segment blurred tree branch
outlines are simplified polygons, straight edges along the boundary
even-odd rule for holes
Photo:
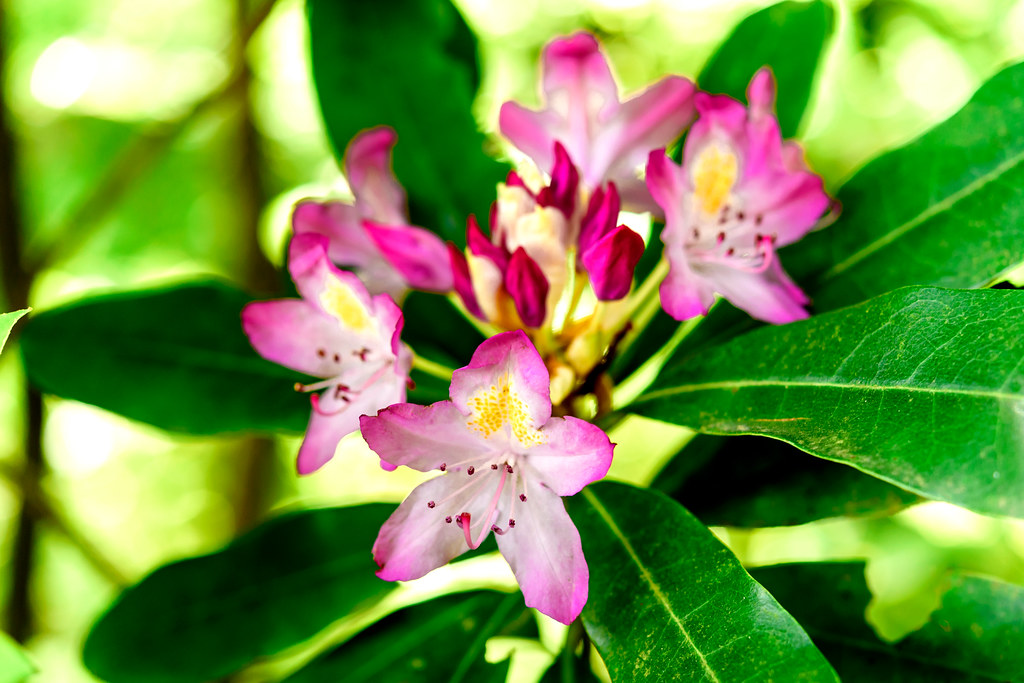
[[[42,245],[35,239],[28,246],[25,256],[33,270],[38,271],[73,253],[91,238],[102,221],[116,206],[123,197],[155,164],[172,144],[193,124],[223,104],[247,95],[250,73],[245,57],[245,48],[252,37],[270,14],[277,0],[266,0],[244,19],[244,24],[231,44],[224,50],[231,69],[225,80],[176,120],[152,124],[132,141],[126,144],[107,167],[94,187],[61,219],[57,221],[57,228],[43,232],[54,236],[58,243]]]

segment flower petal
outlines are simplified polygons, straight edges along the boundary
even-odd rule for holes
[[[361,416],[405,400],[408,369],[402,374],[389,367],[384,367],[382,373],[373,373],[372,369],[356,366],[337,378],[353,391],[344,392],[329,388],[321,394],[311,396],[312,413],[303,442],[298,453],[297,466],[299,474],[308,474],[317,470],[333,458],[339,442],[345,436],[359,429]],[[382,465],[387,469],[395,468],[383,458]]]
[[[681,247],[671,247],[666,243],[666,253],[669,263],[669,272],[659,289],[663,309],[673,318],[680,321],[707,314],[715,300],[715,287],[706,279],[691,269]]]
[[[694,101],[696,89],[692,81],[678,76],[669,76],[621,104],[615,119],[615,125],[603,129],[584,179],[589,184],[594,185],[603,179],[626,180],[636,177],[636,169],[645,163],[652,149],[664,147],[677,138],[696,116]]]
[[[569,624],[579,615],[588,597],[589,570],[585,560],[579,535],[559,496],[544,487],[537,486],[530,489],[528,500],[516,509],[515,526],[497,537],[498,547],[512,569],[523,593],[526,606],[532,607],[564,624]]]
[[[594,191],[581,224],[578,246],[580,253],[584,253],[596,242],[615,229],[620,211],[620,201],[617,189],[614,183],[609,182],[606,189],[599,187]]]
[[[567,217],[571,217],[575,210],[575,204],[579,180],[579,174],[562,144],[555,141],[555,161],[551,173],[551,181],[548,187],[543,188],[537,198],[538,203],[542,206],[548,206],[557,208]]]
[[[311,233],[325,236],[329,239],[328,256],[334,263],[356,267],[365,267],[380,258],[378,250],[362,227],[358,210],[353,206],[335,201],[302,200],[295,206],[292,216],[292,228],[295,235]]]
[[[505,287],[514,302],[520,318],[526,327],[539,327],[544,321],[546,314],[546,300],[549,289],[549,285],[542,269],[526,252],[523,247],[519,247],[511,257],[505,276]]]
[[[454,370],[450,392],[453,403],[465,414],[472,414],[470,402],[477,394],[500,391],[500,387],[507,385],[511,393],[512,405],[507,406],[508,412],[525,411],[525,415],[512,415],[517,419],[525,417],[525,428],[537,429],[547,422],[551,415],[550,380],[548,370],[536,349],[522,330],[514,330],[492,336],[480,344],[466,367]]]
[[[756,318],[774,324],[782,324],[809,317],[804,307],[809,302],[805,294],[792,281],[784,271],[777,259],[763,273],[754,273],[718,265],[710,265],[702,268],[701,272],[717,291],[732,304]]]
[[[493,489],[483,486],[468,487],[460,492],[459,488],[465,486],[465,478],[454,474],[445,474],[418,485],[382,526],[372,550],[374,559],[380,568],[376,575],[385,580],[412,580],[422,576],[468,550],[464,532],[457,522],[446,522],[445,517],[469,511],[474,519],[483,516],[494,493]],[[429,502],[436,502],[434,507],[428,506]]]
[[[531,481],[539,481],[560,496],[575,495],[587,484],[605,477],[612,461],[614,446],[605,432],[596,425],[574,417],[569,416],[562,418],[552,418],[540,429],[545,438],[544,443],[530,449],[525,456]]]
[[[520,150],[532,159],[538,167],[544,169],[551,168],[554,161],[554,131],[560,130],[560,116],[552,111],[532,111],[510,100],[502,105],[499,112],[499,128],[502,134]]]
[[[326,315],[316,307],[300,299],[283,299],[250,303],[243,310],[241,315],[243,328],[251,344],[261,356],[286,367],[317,377],[329,377],[337,374],[338,366],[333,359],[333,349],[344,345],[344,332],[333,318]]]
[[[345,152],[344,159],[345,174],[354,196],[361,216],[388,224],[402,224],[406,222],[406,196],[404,190],[395,177],[391,169],[391,159],[392,149],[398,138],[394,130],[383,126],[361,132],[352,139]]]
[[[364,221],[363,226],[384,257],[401,275],[409,286],[416,289],[444,293],[451,291],[453,286],[453,279],[445,244],[437,235],[423,228],[407,225],[388,226],[371,221]]]
[[[603,301],[613,301],[625,297],[629,292],[632,285],[634,271],[644,251],[644,240],[635,232],[624,225],[620,225],[584,252],[581,260],[590,278],[596,297]]]
[[[490,445],[467,427],[467,416],[447,400],[427,406],[404,403],[397,403],[377,412],[375,416],[363,416],[359,421],[361,432],[369,447],[388,463],[405,466],[421,471],[437,470],[443,463],[454,471],[465,467],[460,463],[468,461],[472,464],[487,457],[491,450]]]

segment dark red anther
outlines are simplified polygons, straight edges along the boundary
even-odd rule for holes
[[[757,214],[755,217],[755,223],[756,225],[760,225],[763,221],[763,214]]]
[[[729,248],[726,252],[726,256],[733,256],[735,252],[735,249],[733,248]]]
[[[765,237],[760,233],[756,233],[754,243],[755,241],[755,245],[759,245]]]
[[[323,349],[318,349],[316,353],[317,353],[318,356],[322,358],[326,356],[326,351]]]
[[[745,218],[745,216],[744,212],[740,211],[738,212],[737,213],[737,219],[742,222]]]
[[[496,464],[491,464],[491,466],[490,466],[492,470],[496,470],[498,469],[498,465]]]
[[[450,516],[446,516],[445,521],[447,523],[452,523],[452,517]]]
[[[725,232],[719,232],[717,236],[717,243],[720,244],[725,241],[725,236],[726,238]]]
[[[513,467],[509,464],[506,464],[506,469],[507,473],[511,474],[514,473]]]
[[[526,502],[527,498],[528,497],[524,494],[520,494],[519,498],[522,502]]]
[[[699,229],[695,228],[693,230],[693,235],[694,239],[699,239],[700,234]]]
[[[435,501],[434,501],[430,500],[432,501],[428,501],[427,506],[428,508],[432,509],[436,506]]]
[[[469,466],[467,470],[467,474],[471,476],[472,475],[475,473],[475,469],[473,466]]]
[[[442,472],[446,471],[446,463],[441,463],[440,467],[439,468]]]
[[[515,526],[515,520],[513,519],[509,519],[508,525],[510,528],[514,528]]]
[[[334,354],[333,355],[333,359],[335,363],[340,363],[340,355],[336,353]]]

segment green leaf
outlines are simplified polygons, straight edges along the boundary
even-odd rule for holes
[[[349,683],[405,683],[438,681],[483,683],[489,681],[505,683],[509,663],[489,664],[484,661],[484,647],[487,639],[495,636],[523,632],[536,637],[536,624],[530,612],[524,607],[521,594],[507,595],[490,592],[450,595],[413,606],[391,615],[331,652],[315,660],[287,679],[287,683],[318,683],[322,681],[345,681]]]
[[[570,502],[570,512],[581,536],[590,571],[590,596],[582,614],[584,626],[608,667],[613,682],[686,680],[729,681],[837,681],[834,672],[797,624],[744,570],[737,559],[691,514],[661,493],[614,483],[593,484]]]
[[[457,243],[463,243],[467,215],[474,212],[484,216],[507,169],[484,154],[485,139],[472,116],[475,82],[474,38],[449,0],[397,0],[386,4],[308,0],[308,11],[313,75],[328,135],[339,159],[351,138],[361,130],[380,125],[390,125],[400,136],[394,151],[394,170],[409,194],[413,220]]]
[[[918,496],[851,467],[814,457],[782,441],[753,436],[730,437],[698,435],[670,461],[651,486],[664,492],[682,504],[705,524],[746,528],[803,524],[823,518],[890,514],[918,501]]]
[[[213,434],[254,430],[303,430],[309,415],[308,397],[293,391],[293,384],[305,377],[263,359],[251,347],[241,327],[240,311],[250,298],[242,292],[220,282],[202,282],[154,290],[97,296],[33,316],[22,331],[21,347],[30,381],[45,392],[88,403],[161,428],[195,434]]]
[[[981,87],[960,111],[918,139],[869,163],[841,188],[837,197],[844,209],[835,223],[780,251],[780,261],[813,299],[813,310],[820,313],[859,302],[902,286],[921,285],[968,288],[984,287],[1024,261],[1024,195],[1017,190],[1024,182],[1024,63],[1003,70]],[[683,361],[696,351],[729,339],[760,324],[723,302],[718,304],[701,326],[680,345],[669,364]]]
[[[361,605],[381,598],[393,586],[377,578],[370,550],[380,526],[393,510],[394,505],[378,504],[354,507],[302,511],[274,519],[232,542],[220,552],[164,566],[123,593],[93,628],[85,644],[84,663],[94,675],[112,683],[206,681],[232,673],[258,657],[270,655],[305,640]]]
[[[2,351],[13,327],[18,320],[28,313],[30,309],[22,309],[22,310],[6,313],[0,313],[0,351]]]
[[[404,320],[402,339],[407,343],[421,356],[453,368],[458,368],[467,365],[478,345],[484,341],[484,337],[455,307],[447,297],[423,292],[412,292],[402,305]]]
[[[756,569],[750,572],[798,619],[846,683],[897,681],[904,683],[970,683],[988,681],[1024,681],[1024,632],[1020,627],[1024,620],[1024,588],[994,580],[958,574],[952,576],[950,588],[943,594],[941,606],[921,629],[893,644],[881,640],[865,622],[864,614],[871,597],[865,581],[862,563],[786,565]]]
[[[689,362],[668,367],[628,410],[714,434],[761,434],[781,439],[815,455],[843,462],[927,497],[948,501],[987,514],[1024,516],[1024,430],[1024,336],[1024,292],[1004,290],[962,291],[929,288],[905,288],[852,307],[788,325],[762,328],[693,357]]]
[[[0,683],[21,683],[36,673],[37,669],[28,658],[21,646],[6,634],[0,631]],[[1,314],[0,323],[3,323],[3,315],[15,315],[13,314]],[[18,313],[24,314],[24,310]]]
[[[754,13],[739,24],[707,63],[697,79],[701,89],[713,93],[724,93],[744,102],[747,85],[757,70],[766,65],[772,68],[778,87],[778,117],[783,137],[795,135],[810,97],[824,43],[833,30],[833,12],[827,4],[817,0],[813,2],[783,2]]]

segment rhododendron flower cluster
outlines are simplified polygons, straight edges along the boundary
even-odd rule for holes
[[[499,186],[484,230],[475,216],[467,216],[466,245],[444,244],[429,228],[410,226],[402,187],[391,171],[390,155],[397,135],[384,126],[363,132],[350,142],[343,163],[354,201],[303,201],[295,208],[289,266],[301,299],[253,303],[243,313],[244,328],[255,348],[267,358],[324,380],[296,387],[311,394],[313,412],[297,463],[301,473],[310,473],[330,460],[340,439],[358,428],[386,470],[401,466],[441,473],[413,490],[380,531],[372,551],[384,580],[412,580],[479,546],[492,531],[520,586],[527,604],[566,624],[578,617],[588,595],[588,571],[579,536],[560,499],[605,476],[612,461],[613,443],[593,421],[611,408],[606,366],[635,338],[634,318],[659,298],[666,312],[679,321],[708,313],[718,294],[758,319],[781,324],[805,317],[808,300],[784,272],[777,250],[817,226],[832,204],[795,143],[783,140],[774,114],[775,84],[768,69],[753,75],[746,105],[726,96],[702,93],[685,77],[666,77],[637,96],[623,100],[596,39],[581,33],[552,41],[543,54],[544,108],[536,112],[511,101],[501,108],[499,129],[526,157]],[[403,317],[398,305],[410,288],[449,295],[489,336],[461,369],[444,369],[416,356],[400,341]],[[657,234],[645,237],[624,224],[621,208],[650,212],[663,223],[664,257],[636,283],[636,272],[645,250],[657,249]],[[450,399],[425,406],[405,402],[410,370],[418,365],[451,381]],[[664,150],[685,134],[681,165],[671,161]]]

